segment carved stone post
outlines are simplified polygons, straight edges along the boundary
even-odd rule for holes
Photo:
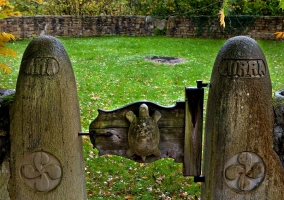
[[[273,123],[274,119],[272,105],[272,91],[270,77],[266,60],[264,54],[254,39],[242,36],[230,38],[222,48],[217,56],[212,73],[208,100],[206,117],[204,161],[203,173],[205,177],[205,182],[202,186],[202,199],[213,199],[220,200],[237,199],[241,200],[246,199],[283,199],[284,179],[284,171],[279,158],[274,151],[272,138],[273,132]]]
[[[12,108],[10,129],[11,143],[10,163],[11,171],[11,177],[9,185],[9,192],[12,199],[51,199],[55,200],[68,199],[87,199],[86,194],[82,142],[78,134],[80,130],[80,117],[76,86],[73,70],[68,56],[63,46],[56,38],[47,36],[41,36],[31,41],[26,50],[23,56],[17,83],[15,98]]]

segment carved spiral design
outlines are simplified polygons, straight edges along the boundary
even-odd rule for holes
[[[59,183],[61,179],[62,175],[62,169],[60,164],[58,160],[52,155],[46,152],[35,152],[25,157],[21,165],[21,174],[24,181],[29,187],[39,192],[46,192],[51,190],[55,188]]]
[[[235,190],[245,192],[250,191],[258,187],[263,179],[265,174],[265,168],[264,164],[262,160],[257,154],[250,152],[242,152],[230,158],[226,164],[224,174],[225,180],[229,187]]]

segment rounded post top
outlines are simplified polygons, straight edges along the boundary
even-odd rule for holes
[[[238,36],[228,39],[227,41],[220,50],[219,55],[223,57],[221,58],[234,59],[263,59],[264,55],[262,51],[257,42],[253,39],[249,37],[245,36]]]
[[[262,51],[257,42],[253,39],[249,37],[245,36],[235,36],[237,37],[230,38],[223,46],[219,52],[216,59],[213,70],[213,74],[217,74],[221,77],[232,78],[256,78],[267,77],[269,76],[267,63],[264,55]]]
[[[30,42],[25,51],[23,57],[20,70],[21,74],[29,75],[44,76],[52,76],[57,74],[62,71],[64,71],[64,75],[67,72],[66,69],[73,74],[73,71],[71,63],[66,51],[61,43],[56,37],[43,35],[35,38]]]

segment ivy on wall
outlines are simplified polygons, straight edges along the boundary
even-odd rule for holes
[[[243,33],[244,33],[245,30],[249,30],[251,26],[255,23],[256,19],[254,16],[246,15],[242,16],[227,16],[225,19],[225,21],[227,25],[222,31],[223,34],[226,35],[239,35]]]
[[[205,16],[199,16],[201,17],[193,18],[192,18],[194,23],[197,24],[196,35],[196,37],[200,37],[204,35],[204,32],[205,28],[203,27],[208,27],[208,25],[209,17]]]
[[[216,18],[208,16],[204,16],[196,17],[192,18],[193,22],[197,28],[196,29],[196,37],[204,37],[204,33],[214,38],[221,33],[224,37],[238,35],[242,34],[246,31],[244,30],[249,30],[251,26],[255,23],[256,18],[253,16],[246,15],[248,16],[226,16],[225,21],[227,26],[225,28],[221,27],[215,28],[215,29],[212,27],[216,26]]]

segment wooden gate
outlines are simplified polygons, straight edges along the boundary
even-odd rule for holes
[[[89,135],[94,147],[98,149],[100,155],[111,154],[122,156],[138,162],[152,162],[161,158],[172,158],[177,162],[183,163],[183,176],[194,176],[196,181],[202,182],[201,198],[206,199],[226,200],[231,199],[283,199],[284,179],[284,169],[277,155],[274,151],[272,140],[274,117],[271,98],[272,90],[268,67],[265,57],[257,42],[248,37],[240,36],[229,39],[218,54],[212,71],[206,115],[204,149],[202,149],[202,136],[204,87],[209,85],[197,80],[197,88],[185,88],[185,101],[178,101],[175,106],[165,107],[146,101],[139,101],[111,111],[100,110],[97,118],[90,124],[89,133],[80,133],[80,118],[75,79],[69,58],[62,45],[57,39],[47,36],[41,36],[33,40],[29,45],[24,54],[19,74],[14,102],[10,111],[10,139],[11,143],[10,162],[11,175],[5,176],[4,185],[10,190],[4,194],[6,199],[86,199],[82,145],[80,135]],[[201,172],[201,162],[202,152],[204,152],[203,168]]]
[[[171,107],[163,107],[152,102],[142,101],[136,102],[111,111],[98,110],[98,116],[90,125],[90,130],[89,134],[94,147],[99,150],[99,155],[111,154],[128,158],[137,162],[152,162],[162,158],[173,158],[176,162],[183,163],[183,172],[184,176],[192,176],[199,177],[201,173],[202,141],[203,113],[203,107],[204,91],[203,87],[209,85],[197,80],[197,88],[185,88],[185,101],[180,101]],[[78,135],[85,135],[83,133]]]

